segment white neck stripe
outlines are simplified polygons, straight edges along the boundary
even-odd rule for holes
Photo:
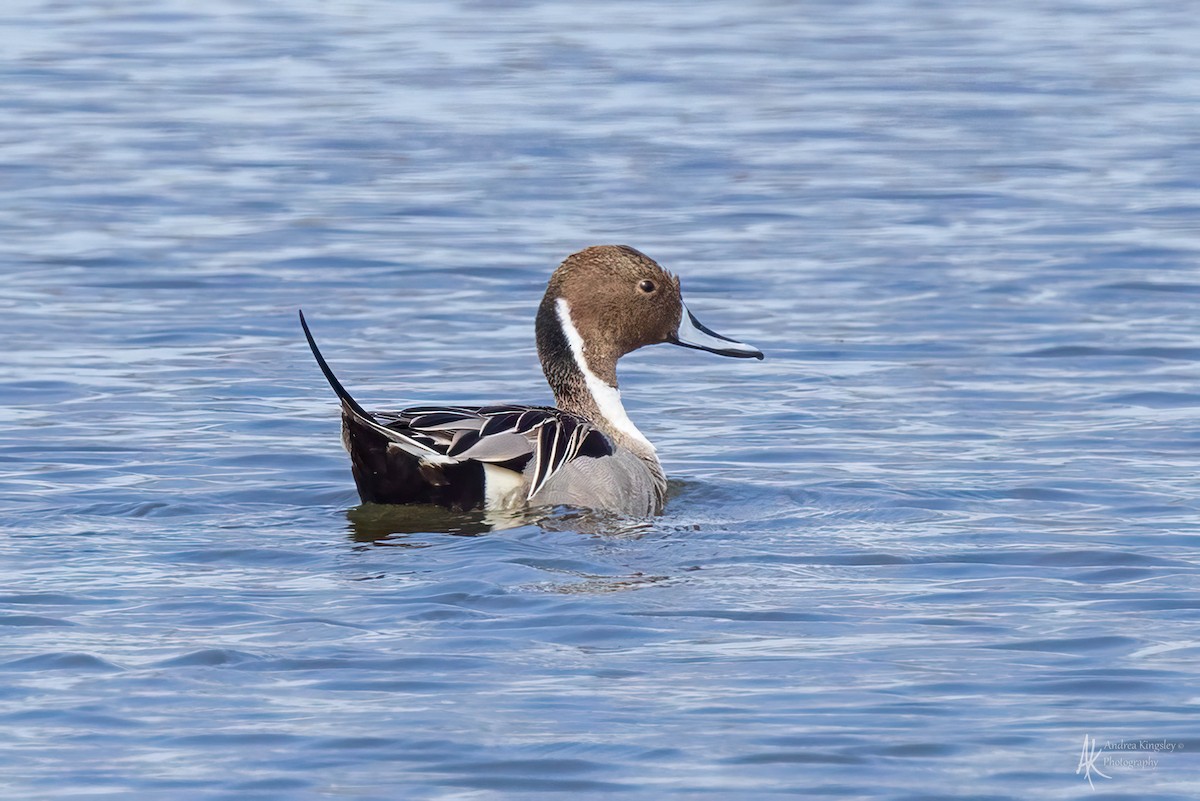
[[[584,341],[573,323],[568,302],[565,298],[559,297],[556,302],[558,319],[569,344],[572,355],[583,376],[588,390],[595,402],[597,409],[612,429],[620,432],[646,447],[652,453],[656,452],[654,447],[636,427],[627,415],[620,398],[620,393],[617,388],[608,384],[593,373],[587,364],[584,353]]]

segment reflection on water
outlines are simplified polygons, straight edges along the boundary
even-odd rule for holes
[[[499,527],[513,527],[522,524],[515,515],[510,526],[499,526],[484,512],[457,512],[431,505],[414,505],[402,506],[375,504],[362,504],[346,511],[351,538],[358,542],[377,542],[381,544],[404,544],[391,539],[398,535],[437,532],[458,536],[475,536],[488,533]]]
[[[1080,741],[1186,741],[1153,770],[1120,766],[1094,778],[1097,796],[1173,800],[1195,796],[1200,444],[1200,352],[1196,324],[1200,148],[1200,41],[1189,3],[690,3],[581,3],[46,2],[14,0],[0,18],[5,112],[0,154],[0,716],[4,797],[33,801],[78,797],[223,799],[762,798],[1081,797]],[[753,367],[669,348],[646,348],[621,363],[623,401],[673,478],[665,515],[635,524],[561,510],[506,521],[437,509],[360,507],[340,443],[338,411],[295,326],[295,308],[313,308],[339,375],[369,409],[433,403],[549,402],[533,346],[533,315],[551,270],[568,253],[594,243],[630,243],[679,273],[696,316],[763,347],[773,358]]]
[[[612,538],[636,537],[653,529],[653,523],[593,511],[564,508],[505,511],[459,512],[432,505],[404,505],[362,504],[346,511],[351,536],[354,541],[391,545],[398,544],[395,537],[412,534],[442,533],[458,536],[474,536],[523,527],[535,527],[543,531],[557,531]]]

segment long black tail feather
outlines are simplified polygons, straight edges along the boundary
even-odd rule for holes
[[[375,418],[368,412],[354,399],[337,378],[319,350],[305,319],[302,310],[298,310],[300,322],[311,350],[319,366],[328,382],[338,397],[353,413],[375,423]]]

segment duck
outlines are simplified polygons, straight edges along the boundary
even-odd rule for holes
[[[679,278],[639,251],[624,244],[589,247],[567,257],[552,274],[536,314],[535,332],[538,357],[555,405],[417,406],[397,411],[368,412],[345,389],[320,351],[301,309],[300,323],[313,357],[341,404],[343,442],[360,499],[365,504],[431,504],[457,511],[501,512],[563,506],[642,519],[664,512],[668,482],[654,446],[631,421],[621,401],[616,369],[619,358],[644,346],[666,343],[728,357],[763,359],[765,354],[753,346],[722,336],[703,325],[683,302]]]

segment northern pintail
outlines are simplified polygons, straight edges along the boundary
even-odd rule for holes
[[[639,251],[627,246],[595,246],[569,256],[552,275],[536,317],[536,343],[543,371],[554,395],[556,407],[515,405],[475,406],[420,406],[392,412],[366,412],[343,387],[321,354],[301,311],[300,320],[311,351],[342,405],[343,443],[350,455],[355,482],[363,503],[434,504],[458,510],[483,509],[493,511],[562,505],[641,517],[662,512],[668,484],[654,447],[630,420],[621,402],[616,373],[618,358],[643,346],[665,342],[733,357],[764,358],[760,350],[719,335],[702,325],[683,303],[678,279]]]

